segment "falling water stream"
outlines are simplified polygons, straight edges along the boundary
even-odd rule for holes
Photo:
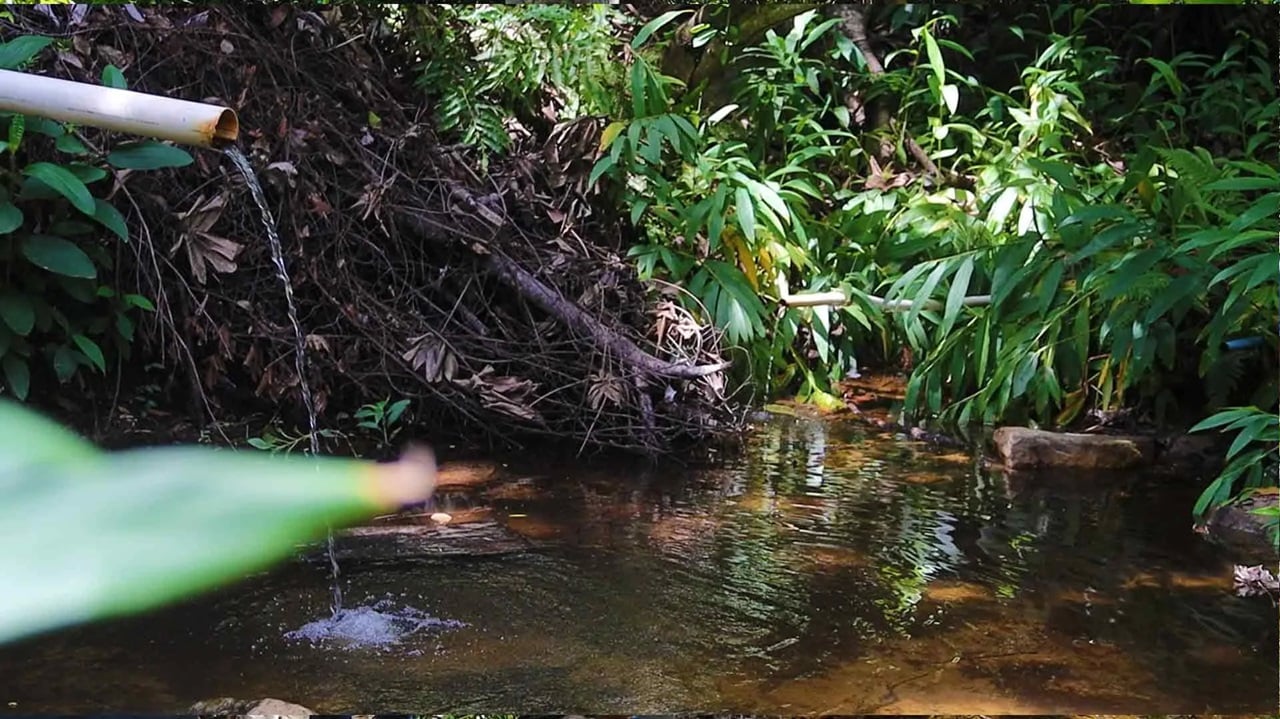
[[[287,268],[275,220],[269,208],[262,188],[247,157],[236,146],[230,146],[222,150],[241,173],[260,212],[277,274],[283,286],[289,320],[294,334],[295,348],[295,365],[303,402],[308,415],[309,429],[309,449],[312,456],[318,456],[320,452],[317,415],[313,394],[306,378],[306,337],[299,321],[294,301],[291,281]],[[336,558],[333,531],[330,527],[327,538],[332,584],[332,612],[335,617],[342,611],[342,595],[339,579],[339,568]]]

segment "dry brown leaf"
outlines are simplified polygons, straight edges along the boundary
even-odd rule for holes
[[[181,246],[185,249],[193,275],[201,285],[207,282],[208,267],[219,273],[230,273],[237,269],[235,259],[243,249],[243,245],[226,238],[215,235],[209,231],[221,217],[225,202],[225,195],[220,195],[207,199],[201,196],[190,209],[177,215],[183,226],[183,231],[171,252]]]

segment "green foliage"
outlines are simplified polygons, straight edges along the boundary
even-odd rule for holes
[[[411,403],[410,399],[401,399],[393,402],[388,398],[377,402],[363,405],[351,416],[341,412],[336,417],[341,420],[352,419],[356,422],[354,429],[370,434],[385,447],[403,430],[402,420]],[[288,454],[308,445],[312,436],[309,432],[291,432],[273,423],[263,430],[261,435],[248,438],[247,445],[266,452]],[[339,429],[328,428],[317,430],[316,435],[321,439],[346,442],[349,447],[356,432],[349,433]]]
[[[401,431],[400,420],[410,404],[410,399],[402,399],[392,402],[388,398],[378,402],[364,405],[355,412],[354,417],[357,421],[357,426],[362,429],[374,431],[380,433],[383,444],[387,444]]]
[[[491,154],[505,154],[512,142],[509,128],[513,122],[528,124],[543,119],[568,119],[611,111],[616,107],[620,77],[615,55],[619,29],[626,18],[611,5],[423,5],[410,8],[407,23],[413,29],[414,43],[423,56],[418,84],[432,96],[436,125],[463,143]]]
[[[906,5],[865,12],[889,52],[878,75],[836,22],[809,11],[743,45],[753,13],[671,11],[636,34],[629,73],[630,106],[606,129],[592,178],[611,190],[642,234],[631,253],[643,277],[660,276],[689,290],[688,305],[750,353],[757,384],[768,394],[790,389],[825,403],[857,351],[891,357],[903,346],[915,357],[904,408],[908,418],[970,423],[1029,422],[1064,427],[1092,412],[1138,407],[1158,421],[1197,417],[1232,402],[1274,411],[1277,405],[1276,319],[1279,314],[1280,146],[1273,128],[1280,114],[1272,46],[1241,24],[1220,29],[1221,43],[1203,42],[1164,52],[1151,42],[1156,16],[1117,28],[1112,6],[973,11],[957,6]],[[726,69],[691,89],[659,71],[654,43],[713,48]],[[846,306],[772,308],[778,282],[807,291],[843,290]],[[1224,352],[1223,342],[1238,336],[1264,337],[1264,352]],[[1206,494],[1208,507],[1240,488],[1230,471]],[[921,168],[920,150],[938,169]]]
[[[198,447],[169,447],[106,454],[54,423],[10,401],[0,399],[0,489],[6,499],[0,507],[6,537],[5,552],[0,557],[0,584],[12,588],[0,601],[0,643],[66,625],[147,610],[239,578],[292,554],[297,544],[323,535],[327,525],[348,522],[386,509],[393,494],[381,485],[394,478],[366,463],[338,459],[290,458]],[[415,492],[427,491],[425,476]]]
[[[1234,495],[1266,487],[1275,487],[1280,479],[1280,418],[1274,410],[1265,411],[1251,406],[1226,408],[1210,416],[1193,427],[1192,432],[1216,429],[1221,433],[1236,432],[1235,436],[1226,456],[1226,464],[1223,470],[1202,493],[1192,512],[1199,517],[1212,508],[1226,504]],[[1271,517],[1272,537],[1280,549],[1280,534],[1275,530],[1280,519],[1272,508],[1266,508],[1257,512]]]
[[[108,153],[92,147],[79,129],[37,117],[0,113],[0,166],[0,271],[5,279],[0,295],[0,375],[5,393],[22,400],[47,377],[66,384],[82,370],[106,373],[109,357],[128,357],[139,311],[155,311],[150,301],[140,296],[121,292],[111,281],[119,244],[130,242],[126,217],[104,197],[110,192],[110,168],[140,170],[185,166],[194,160],[185,150],[151,141],[121,143]],[[22,36],[0,45],[0,69],[20,69],[51,43],[48,37]],[[123,74],[110,65],[102,73],[104,85],[123,87]]]
[[[743,53],[753,64],[743,74],[733,102],[710,110],[674,101],[682,83],[660,73],[643,53],[636,55],[630,68],[631,111],[628,118],[609,125],[603,136],[604,153],[592,171],[591,181],[605,176],[621,188],[631,221],[640,227],[646,239],[630,249],[642,277],[662,276],[691,290],[687,305],[724,330],[730,343],[749,348],[760,380],[772,382],[770,367],[791,369],[807,363],[803,355],[811,350],[824,363],[837,358],[833,349],[843,321],[852,318],[869,328],[866,315],[859,307],[843,310],[791,310],[773,318],[764,301],[790,270],[820,269],[816,261],[835,248],[810,216],[811,205],[823,202],[837,187],[822,163],[848,160],[853,136],[832,103],[822,101],[819,84],[836,81],[828,64],[802,55],[833,27],[811,11],[799,16],[786,36],[768,31],[764,46]],[[650,23],[632,42],[639,48],[646,33],[679,16],[669,12]],[[803,330],[814,338],[812,350],[794,341]],[[831,49],[829,58],[847,56],[848,47]],[[838,278],[828,274],[825,279],[835,286]],[[838,125],[825,128],[823,119]]]

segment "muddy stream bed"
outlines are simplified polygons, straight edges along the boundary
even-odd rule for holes
[[[615,462],[542,463],[510,460],[489,480],[443,491],[437,506],[455,517],[443,528],[418,515],[384,519],[340,542],[344,593],[351,605],[410,607],[422,627],[394,642],[356,648],[308,641],[290,633],[327,614],[330,597],[326,562],[298,561],[208,597],[145,616],[64,631],[0,649],[0,701],[8,713],[183,712],[194,702],[215,697],[278,697],[325,713],[480,712],[656,714],[677,712],[977,714],[1266,713],[1277,706],[1277,612],[1267,599],[1231,595],[1231,558],[1193,533],[1188,512],[1198,490],[1194,483],[1140,475],[1003,476],[966,456],[801,418],[780,418],[758,427],[744,456],[714,469]]]

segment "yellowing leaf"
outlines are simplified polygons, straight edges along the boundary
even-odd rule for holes
[[[598,151],[601,152],[608,148],[627,126],[627,122],[618,121],[610,124],[604,129],[601,135]]]

